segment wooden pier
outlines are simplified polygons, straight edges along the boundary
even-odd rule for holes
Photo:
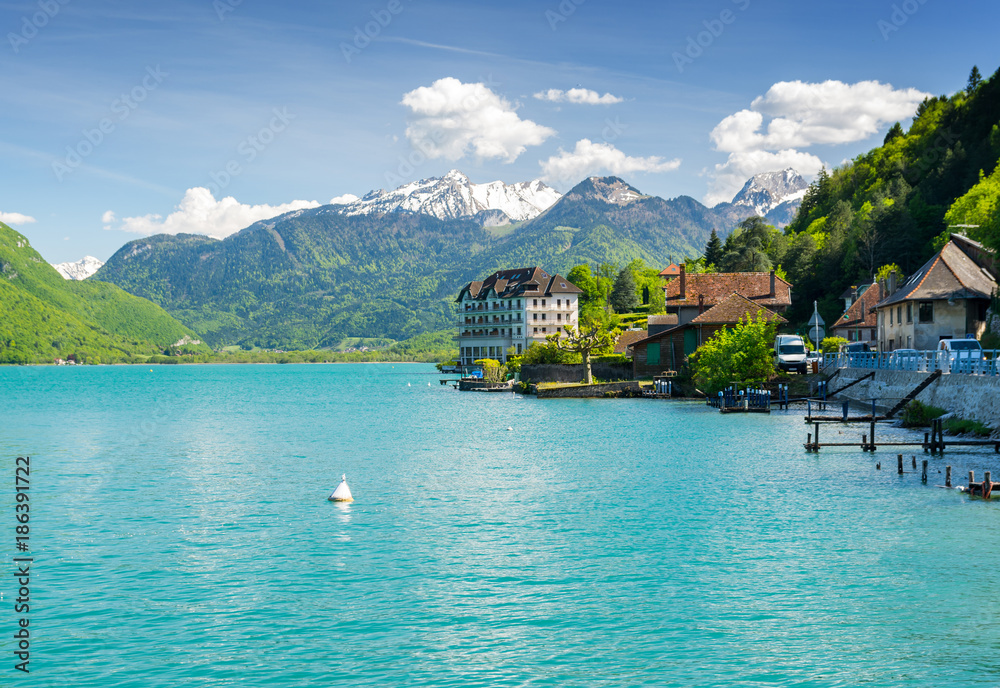
[[[932,429],[930,433],[925,433],[923,442],[911,442],[889,441],[880,443],[876,442],[875,421],[870,421],[869,433],[861,435],[861,442],[820,442],[820,422],[814,422],[814,433],[808,433],[806,442],[804,446],[807,452],[817,453],[823,447],[860,447],[862,451],[874,452],[880,447],[920,447],[926,453],[943,452],[949,447],[967,446],[976,447],[992,447],[996,453],[1000,453],[1000,440],[987,439],[983,440],[969,440],[965,439],[945,440],[943,433],[943,422],[937,418],[932,424]]]

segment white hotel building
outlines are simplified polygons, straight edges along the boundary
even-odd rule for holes
[[[459,305],[459,331],[460,365],[472,365],[476,359],[490,358],[505,362],[508,350],[513,347],[515,354],[520,354],[534,342],[545,343],[546,336],[562,331],[565,324],[576,329],[578,321],[578,300],[582,290],[560,275],[550,275],[536,267],[498,271],[482,281],[474,281],[463,287],[456,300]]]

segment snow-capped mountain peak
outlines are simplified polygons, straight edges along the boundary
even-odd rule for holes
[[[424,179],[405,184],[391,191],[373,190],[356,202],[333,206],[335,211],[347,215],[377,214],[397,212],[411,212],[431,215],[440,219],[473,218],[487,225],[507,224],[512,221],[523,221],[537,216],[557,201],[562,195],[539,180],[509,184],[499,181],[475,184],[462,171],[452,170],[442,177]]]
[[[86,256],[79,261],[56,264],[52,265],[65,279],[72,280],[82,280],[94,274],[99,268],[103,266],[104,262],[92,256]]]
[[[808,187],[806,182],[792,167],[784,170],[756,174],[748,180],[742,189],[733,199],[732,204],[750,207],[757,214],[763,216],[783,204],[801,201]]]

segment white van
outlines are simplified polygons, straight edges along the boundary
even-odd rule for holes
[[[807,371],[807,351],[802,337],[797,335],[777,335],[774,344],[774,361],[776,368],[780,371],[795,371],[805,375]]]
[[[942,357],[947,359],[949,369],[953,372],[974,372],[977,364],[986,359],[979,341],[973,338],[964,338],[962,339],[944,339],[939,342],[939,351]]]

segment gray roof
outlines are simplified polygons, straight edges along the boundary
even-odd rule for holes
[[[989,298],[998,285],[994,274],[971,257],[964,249],[986,251],[981,245],[962,236],[961,246],[954,240],[948,242],[941,251],[932,258],[913,275],[895,292],[875,307],[879,308],[905,301],[918,300],[984,298]]]

